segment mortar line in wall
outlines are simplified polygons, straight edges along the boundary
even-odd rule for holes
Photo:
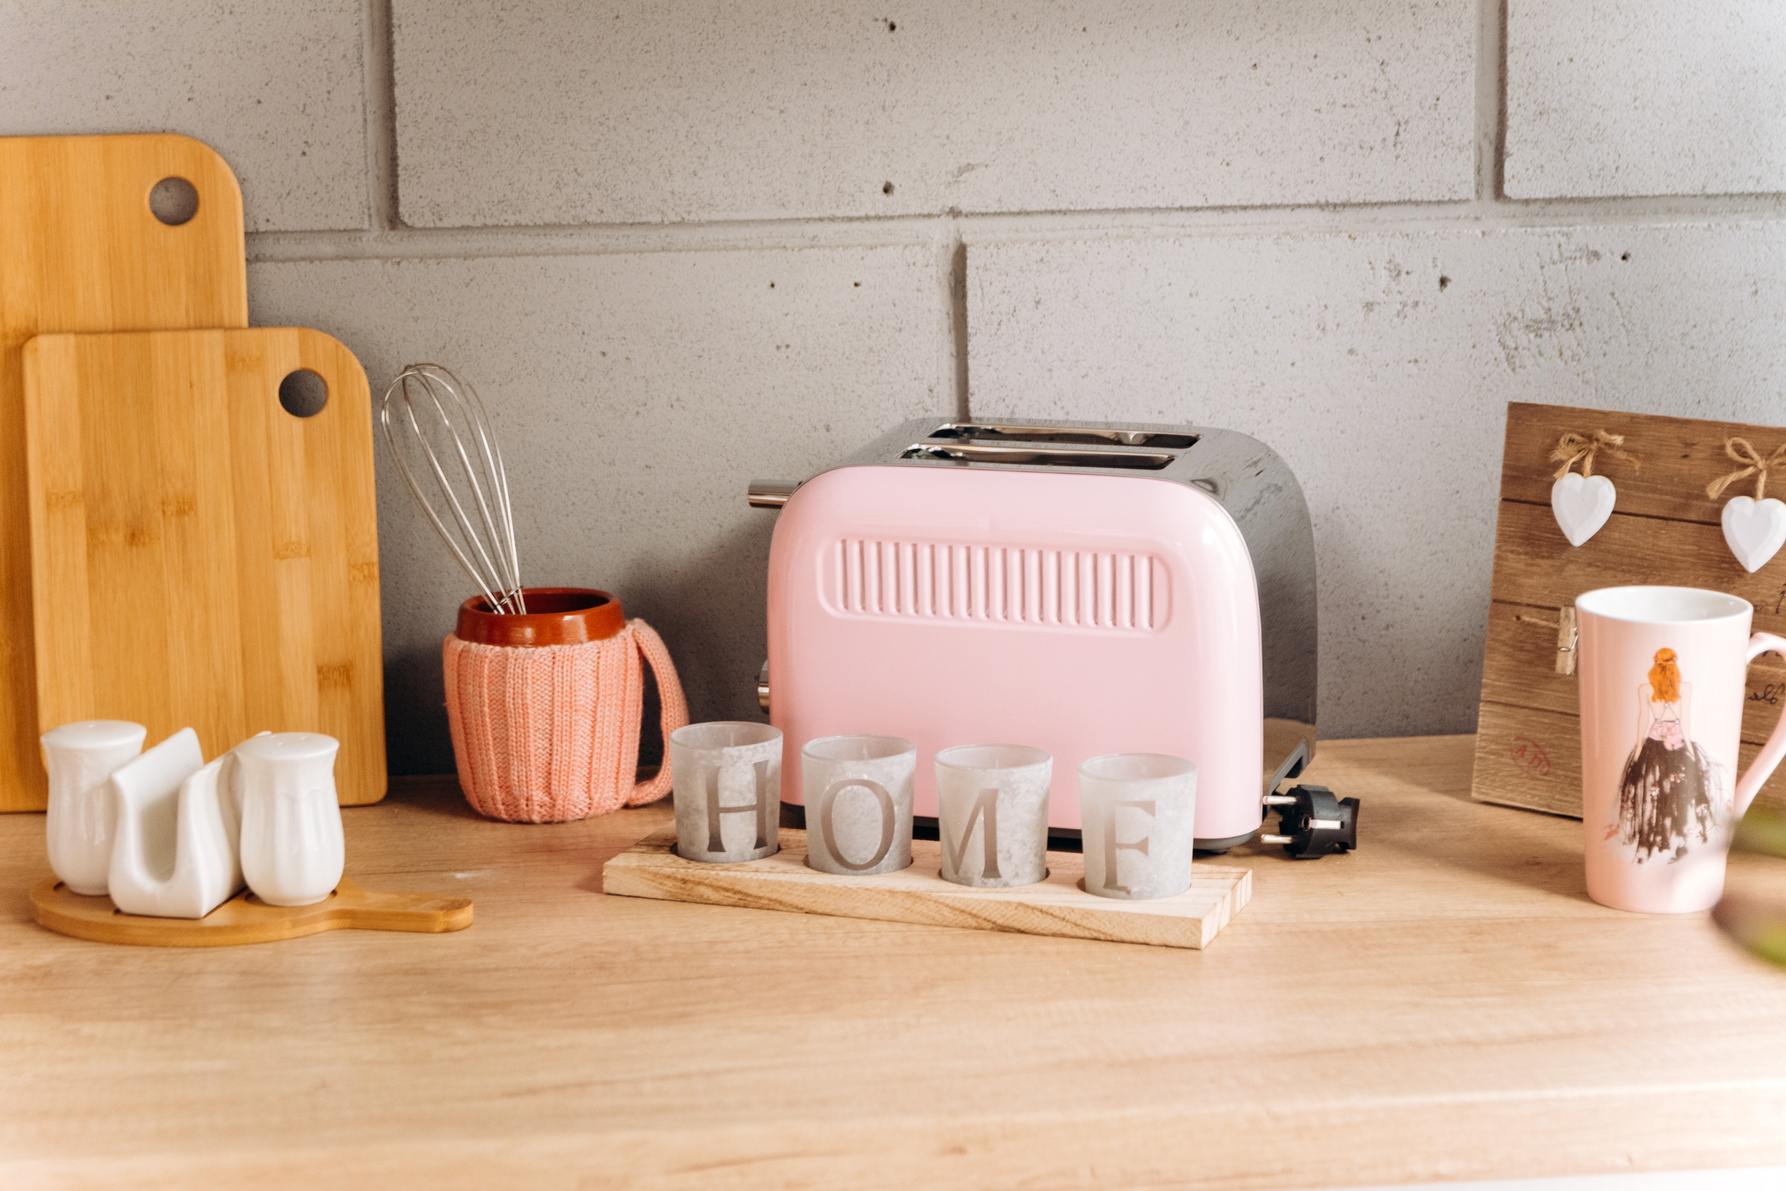
[[[1476,194],[1479,203],[1493,203],[1504,198],[1504,172],[1507,78],[1507,0],[1481,0],[1478,37],[1476,93]]]
[[[396,190],[397,186],[392,17],[391,0],[366,0],[364,12],[364,98],[367,144],[367,171],[371,228],[374,235],[400,227]]]
[[[1640,224],[1707,224],[1725,222],[1776,222],[1786,219],[1786,195],[1758,196],[1678,196],[1579,200],[1505,201],[1341,207],[1275,208],[1148,212],[1108,212],[1066,215],[1040,213],[969,217],[963,220],[963,235],[970,244],[1014,239],[1131,238],[1213,235],[1380,233],[1541,228],[1571,229]]]
[[[1768,195],[1475,202],[1365,206],[1003,213],[952,215],[964,243],[971,245],[1014,241],[1210,237],[1285,234],[1377,234],[1535,229],[1581,229],[1638,225],[1692,225],[1786,221],[1786,195]],[[380,232],[257,232],[246,237],[250,262],[362,259],[471,258],[859,247],[932,246],[937,215],[872,219],[802,219],[650,225],[588,225],[583,227],[432,229],[399,228]]]

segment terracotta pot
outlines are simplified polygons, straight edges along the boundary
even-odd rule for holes
[[[488,601],[480,596],[466,600],[459,609],[455,634],[463,641],[489,645],[528,647],[583,644],[616,636],[626,625],[618,597],[600,590],[569,587],[523,588],[527,614],[500,614],[491,611]]]

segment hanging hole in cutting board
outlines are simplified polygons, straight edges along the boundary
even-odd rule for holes
[[[156,183],[150,192],[149,203],[152,214],[162,223],[169,226],[180,226],[190,221],[197,212],[199,204],[198,192],[191,182],[181,177],[169,176]]]
[[[320,375],[308,369],[299,368],[289,373],[281,381],[279,387],[279,400],[282,407],[294,417],[309,418],[321,412],[328,401],[328,385]]]

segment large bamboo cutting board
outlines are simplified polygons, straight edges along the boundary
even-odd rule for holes
[[[201,143],[174,134],[136,136],[0,138],[0,811],[38,810],[46,806],[47,784],[40,757],[34,654],[21,349],[37,333],[247,326],[242,202],[236,180],[222,158]],[[196,214],[178,226],[163,223],[151,212],[150,195],[156,184],[170,177],[189,181],[199,196]]]
[[[147,725],[151,742],[191,725],[211,758],[260,730],[323,732],[342,741],[335,777],[343,804],[376,802],[385,791],[378,573],[370,402],[365,372],[344,345],[319,331],[261,329],[38,337],[25,347],[25,412],[40,727],[93,717],[130,720]],[[327,401],[314,416],[297,417],[281,405],[281,380],[303,368],[327,382]]]
[[[1783,428],[1521,403],[1509,404],[1472,794],[1477,799],[1579,817],[1581,804],[1579,705],[1574,667],[1558,667],[1559,619],[1581,593],[1597,588],[1633,584],[1679,585],[1728,592],[1754,604],[1754,630],[1786,635],[1786,550],[1751,575],[1738,563],[1722,538],[1721,506],[1733,496],[1753,494],[1753,478],[1737,482],[1716,501],[1706,496],[1707,483],[1736,469],[1723,448],[1728,436],[1745,437],[1765,455],[1786,440]],[[1557,464],[1547,457],[1565,431],[1592,435],[1597,429],[1625,436],[1624,449],[1638,457],[1639,467],[1602,454],[1594,468],[1616,486],[1616,508],[1604,527],[1580,547],[1571,547],[1555,521],[1549,498]],[[1786,701],[1786,663],[1767,653],[1749,667],[1738,760],[1745,769],[1765,742]],[[1756,796],[1763,805],[1786,806],[1786,768],[1780,769]],[[1785,477],[1777,477],[1767,490],[1773,496]]]

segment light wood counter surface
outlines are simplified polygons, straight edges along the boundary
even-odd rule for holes
[[[383,805],[347,809],[348,873],[368,888],[466,894],[477,902],[471,929],[439,937],[347,931],[259,946],[190,951],[110,946],[55,936],[31,922],[26,891],[48,873],[40,815],[0,817],[0,1187],[848,1188],[1289,1187],[1786,1164],[1786,975],[1738,952],[1702,916],[1644,917],[1597,907],[1585,898],[1578,822],[1469,802],[1471,737],[1324,743],[1312,778],[1363,800],[1358,853],[1299,864],[1269,846],[1229,854],[1255,868],[1254,900],[1205,952],[989,933],[602,896],[601,863],[669,819],[668,803],[568,825],[525,827],[478,820],[449,784],[401,783]]]

